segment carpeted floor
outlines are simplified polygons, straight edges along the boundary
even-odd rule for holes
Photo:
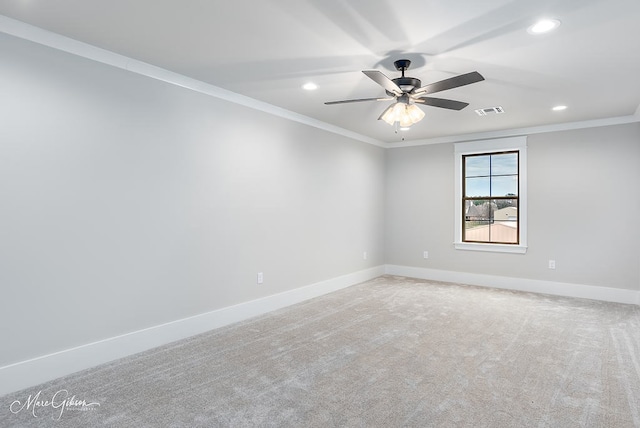
[[[0,427],[89,427],[98,426],[121,427],[483,427],[640,427],[640,307],[385,276],[263,316],[194,337],[0,398]],[[21,407],[30,396],[46,401],[57,395],[58,404],[66,398],[68,406]]]

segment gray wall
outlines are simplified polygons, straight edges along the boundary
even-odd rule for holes
[[[0,366],[270,295],[383,264],[384,149],[344,138],[337,135],[8,36],[0,34],[0,121],[0,326]],[[256,285],[256,272],[264,272],[264,285]]]
[[[640,290],[640,228],[637,223],[640,210],[640,123],[530,135],[528,139],[528,252],[523,255],[454,250],[454,149],[452,144],[446,144],[390,149],[387,154],[386,263],[398,265],[608,287]],[[548,259],[556,260],[557,270],[548,270]],[[429,260],[422,259],[423,250],[429,250]]]

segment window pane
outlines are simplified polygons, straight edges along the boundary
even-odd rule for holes
[[[511,221],[497,221],[489,225],[490,231],[490,242],[513,243],[517,243],[518,233],[517,222]]]
[[[508,153],[506,154],[499,154],[491,156],[491,175],[518,175],[518,157],[517,153]]]
[[[467,178],[465,181],[465,196],[468,197],[491,196],[490,185],[490,177],[481,177],[477,178]]]
[[[469,241],[493,243],[518,243],[518,199],[472,199],[465,201],[464,237],[464,241]]]
[[[496,221],[501,220],[511,220],[515,221],[518,217],[517,212],[518,203],[517,199],[499,199],[492,201],[495,206],[495,210],[493,214],[493,217]]]
[[[465,177],[469,177],[490,176],[490,160],[491,156],[487,155],[480,156],[465,156]]]
[[[500,176],[496,177],[491,177],[491,196],[517,196],[518,192],[518,180],[517,176]],[[472,195],[475,196],[486,196],[484,195]]]
[[[489,242],[490,236],[490,229],[489,231],[490,226],[489,222],[475,221],[465,221],[464,241],[468,241]]]
[[[495,203],[492,203],[492,201],[486,200],[466,200],[465,220],[473,222],[476,221],[487,221],[491,220],[493,211],[495,211],[496,207]]]

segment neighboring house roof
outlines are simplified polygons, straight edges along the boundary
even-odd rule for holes
[[[470,205],[467,210],[466,215],[466,216],[473,217],[477,217],[481,216],[480,210],[479,210],[477,206],[474,205]]]
[[[507,222],[496,222],[492,224],[488,224],[468,229],[465,232],[465,239],[469,241],[489,241],[489,232],[491,235],[491,242],[517,242],[517,223],[512,221]]]
[[[489,219],[493,210],[494,213],[497,208],[495,203],[487,201],[480,205],[472,204],[468,206],[465,216],[470,218],[485,219]]]

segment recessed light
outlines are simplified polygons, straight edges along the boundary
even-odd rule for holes
[[[400,127],[400,131],[407,131],[411,129],[410,127]]]
[[[311,91],[314,90],[316,90],[318,87],[315,83],[311,82],[309,82],[303,85],[303,89]]]
[[[567,109],[567,106],[565,105],[559,105],[552,108],[553,111],[562,111]]]
[[[556,19],[542,19],[529,27],[527,31],[531,34],[541,34],[549,32],[555,29],[560,25],[560,21]]]

